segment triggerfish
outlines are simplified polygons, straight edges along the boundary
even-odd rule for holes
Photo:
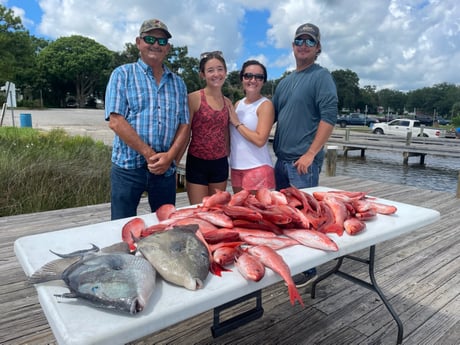
[[[173,229],[156,232],[149,236],[141,239],[137,243],[137,250],[149,261],[164,280],[191,290],[202,288],[210,268],[210,262],[208,250],[195,234],[198,229],[197,223],[183,226],[174,226]]]
[[[151,264],[144,258],[121,252],[94,252],[99,249],[93,245],[93,251],[80,251],[65,255],[57,254],[63,258],[49,262],[37,271],[28,279],[33,284],[62,279],[71,291],[57,296],[57,297],[70,298],[81,298],[87,300],[97,307],[106,308],[135,314],[143,310],[152,295],[155,285],[155,271]]]

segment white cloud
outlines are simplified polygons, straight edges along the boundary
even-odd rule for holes
[[[279,3],[272,8],[270,22],[272,26],[268,33],[269,37],[277,47],[287,47],[297,26],[305,22],[312,22],[321,28],[323,52],[318,61],[330,69],[349,69],[357,73],[361,81],[361,86],[368,84],[376,85],[380,88],[390,85],[398,89],[405,90],[428,86],[444,81],[460,83],[460,73],[457,62],[460,56],[460,7],[455,0],[436,1],[410,0],[376,1],[369,2],[327,1],[312,0],[302,1],[289,0]]]
[[[229,70],[238,69],[238,62],[254,56],[264,61],[267,67],[278,71],[278,75],[269,74],[276,79],[286,70],[293,70],[295,62],[292,55],[291,44],[295,30],[301,23],[312,22],[321,28],[323,52],[317,61],[330,70],[349,69],[357,73],[362,85],[375,85],[379,88],[389,87],[401,90],[415,89],[443,82],[460,83],[460,70],[457,65],[460,58],[460,7],[457,0],[389,0],[370,1],[308,0],[254,0],[250,3],[246,0],[186,0],[180,1],[154,0],[38,0],[44,13],[39,26],[39,33],[53,39],[74,34],[90,37],[112,50],[122,51],[126,42],[134,42],[141,22],[148,18],[159,18],[168,25],[173,36],[172,44],[189,47],[189,54],[197,58],[202,51],[223,50]],[[242,27],[254,25],[253,20],[244,17],[248,10],[261,10],[269,12],[268,27],[265,36],[257,36],[253,51],[246,51]],[[27,14],[15,8],[16,13],[26,20]],[[274,49],[271,55],[266,51],[270,45]]]
[[[221,1],[215,0],[199,1],[141,0],[133,0],[129,1],[121,0],[81,0],[77,1],[65,0],[39,0],[44,13],[39,29],[40,34],[55,38],[77,34],[90,37],[114,51],[122,51],[126,43],[134,43],[141,23],[146,19],[157,18],[165,22],[172,35],[171,44],[188,47],[190,56],[198,57],[202,51],[221,50],[230,62],[234,60],[241,50],[242,42],[238,24],[242,20],[244,13],[242,5],[233,6],[232,1]]]

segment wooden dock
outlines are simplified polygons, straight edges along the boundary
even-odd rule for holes
[[[439,222],[402,237],[377,245],[376,264],[376,278],[381,288],[404,324],[404,344],[445,345],[459,344],[460,335],[460,225],[460,201],[454,194],[420,189],[408,186],[381,183],[347,177],[331,177],[321,176],[320,184],[328,187],[349,190],[366,191],[375,196],[438,210],[442,214]],[[262,290],[263,317],[217,338],[213,338],[210,329],[212,324],[213,312],[209,311],[129,344],[360,344],[395,344],[397,331],[396,324],[375,293],[334,276],[318,286],[315,299],[311,299],[308,287],[300,291],[307,307],[291,306],[288,300],[286,286],[281,282]],[[1,274],[0,291],[0,344],[57,344],[39,304],[35,288],[26,282],[26,278],[13,252],[13,243],[18,237],[107,221],[111,217],[109,204],[91,206],[0,218],[0,270]],[[187,196],[182,192],[178,197],[177,207],[188,205]],[[348,266],[349,271],[359,275],[358,262]],[[320,273],[325,271],[335,263],[331,262],[317,268]],[[144,214],[149,212],[146,204],[143,200],[139,213]]]
[[[353,131],[349,129],[344,130],[334,129],[334,132],[328,141],[328,145],[333,145],[342,147],[345,158],[350,151],[360,151],[361,157],[365,157],[365,150],[373,150],[388,151],[402,154],[403,164],[408,164],[410,157],[418,157],[420,160],[420,164],[424,164],[425,155],[431,155],[455,158],[460,158],[460,140],[440,138],[406,138],[397,136],[369,134]]]

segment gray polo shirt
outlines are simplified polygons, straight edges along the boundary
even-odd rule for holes
[[[307,151],[313,140],[317,130],[320,121],[324,121],[332,125],[336,124],[338,109],[338,99],[336,86],[332,76],[328,70],[317,64],[313,65],[299,72],[295,71],[282,80],[277,86],[273,99],[275,110],[275,118],[277,122],[277,126],[273,145],[274,151],[278,159],[290,161],[295,161]],[[322,159],[324,153],[320,152],[316,157]]]

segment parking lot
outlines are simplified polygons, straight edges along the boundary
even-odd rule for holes
[[[89,136],[96,140],[103,141],[106,145],[111,145],[113,138],[113,133],[108,126],[108,122],[104,119],[104,110],[100,109],[88,109],[66,108],[60,109],[33,110],[25,109],[14,109],[14,112],[10,109],[6,110],[3,119],[2,126],[10,126],[21,127],[21,114],[30,114],[32,127],[38,129],[47,131],[56,128],[62,128],[71,135],[76,135]]]

